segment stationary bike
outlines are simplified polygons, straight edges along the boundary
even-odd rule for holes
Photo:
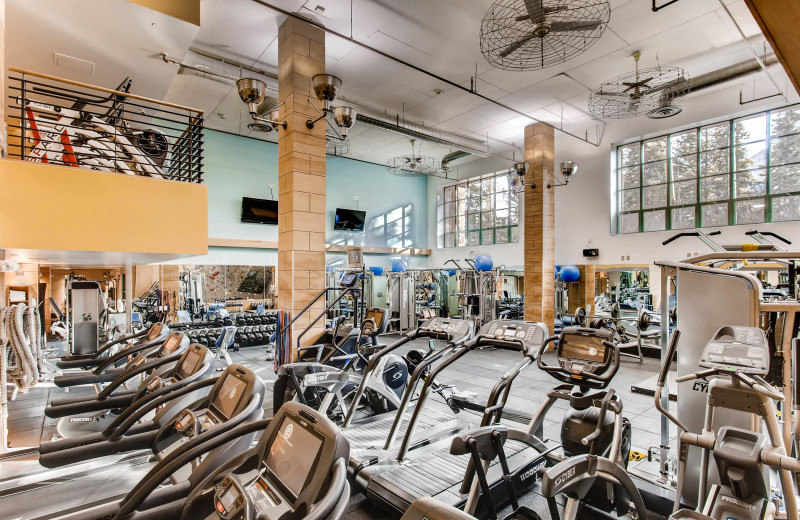
[[[765,465],[777,470],[783,494],[786,518],[798,520],[797,494],[793,473],[800,472],[800,462],[787,454],[774,401],[783,401],[785,396],[762,378],[769,372],[770,354],[767,337],[761,329],[756,327],[727,326],[719,328],[706,346],[700,358],[700,371],[676,378],[676,383],[710,377],[702,433],[693,433],[661,404],[661,395],[671,361],[677,349],[680,332],[675,331],[659,375],[655,395],[655,407],[681,430],[676,497],[670,520],[770,520],[776,517],[776,507],[772,500]],[[690,445],[701,449],[698,503],[696,510],[679,509],[683,493]],[[731,426],[722,426],[715,432],[713,422],[717,408],[752,414],[766,426],[766,434]],[[709,487],[709,457],[712,453],[720,482]]]
[[[537,356],[538,367],[562,383],[553,389],[532,422],[531,431],[541,439],[545,415],[558,398],[569,401],[570,407],[562,422],[561,441],[564,457],[562,461],[542,473],[541,493],[548,501],[551,517],[555,520],[560,518],[554,497],[563,493],[567,498],[563,516],[565,520],[574,520],[582,510],[586,517],[598,517],[600,511],[622,516],[628,513],[632,501],[637,517],[644,520],[646,512],[641,495],[626,471],[631,444],[631,429],[629,421],[622,416],[623,406],[613,389],[607,388],[620,366],[620,353],[618,347],[610,341],[612,334],[609,330],[566,327],[559,336],[552,337],[543,343]],[[556,343],[557,366],[547,364],[543,358],[550,343]]]

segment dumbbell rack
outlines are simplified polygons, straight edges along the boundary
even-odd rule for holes
[[[235,325],[237,330],[234,342],[234,347],[266,346],[269,342],[269,338],[276,330],[277,316],[275,312],[267,312],[261,315],[253,315],[246,313],[231,315],[225,319],[219,318],[217,320],[170,325],[171,329],[184,330],[191,343],[199,343],[205,346],[214,347],[217,341],[222,334],[223,327],[227,325]]]

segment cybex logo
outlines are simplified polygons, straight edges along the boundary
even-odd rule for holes
[[[560,487],[572,478],[575,474],[575,468],[573,467],[568,470],[560,475],[556,478],[555,483],[556,488]]]
[[[304,379],[304,384],[307,386],[314,385],[327,379],[327,374],[320,375],[307,375]]]
[[[401,378],[402,376],[402,374],[399,370],[392,375],[392,380],[395,381]]]

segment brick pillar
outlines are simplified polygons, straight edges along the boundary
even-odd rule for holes
[[[287,130],[279,129],[279,176],[278,307],[291,313],[293,318],[325,287],[325,252],[326,126],[324,118],[311,129],[306,128],[306,120],[318,118],[322,104],[314,95],[311,79],[314,75],[325,73],[325,32],[299,20],[289,17],[279,29],[279,101],[284,103],[280,109],[280,118],[288,123]],[[323,298],[293,325],[292,342],[296,346],[297,337],[324,308]],[[307,345],[318,339],[324,329],[324,318],[302,338],[302,344]]]
[[[525,320],[543,322],[552,332],[554,321],[554,188],[547,189],[547,182],[553,182],[552,175],[554,171],[554,128],[541,123],[526,126],[524,132],[524,157],[529,166],[529,173],[526,177],[536,184],[536,189],[526,188],[524,198],[524,230],[525,254],[524,258],[525,276]]]
[[[592,313],[594,313],[595,279],[595,265],[579,265],[580,278],[579,279],[579,294],[576,299],[574,305],[570,301],[571,312],[574,312],[577,307],[582,307],[587,310],[588,305],[592,305]]]

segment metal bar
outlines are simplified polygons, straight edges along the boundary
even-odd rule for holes
[[[31,71],[14,67],[9,67],[9,72],[16,72],[24,75],[28,75],[80,87],[112,94],[120,95],[126,97],[178,109],[203,114],[202,110],[157,100],[137,95],[106,88],[54,76]]]
[[[300,340],[321,318],[326,315],[327,312],[347,294],[353,290],[348,287],[329,305],[297,336],[297,344],[298,350],[300,347]],[[302,313],[297,315],[299,317]],[[298,318],[296,316],[295,320]]]
[[[600,147],[600,143],[595,143],[585,138],[569,132],[549,123],[540,120],[522,111],[513,108],[489,97],[479,93],[473,89],[465,87],[454,81],[448,79],[375,48],[329,28],[317,22],[304,18],[293,12],[283,9],[263,0],[252,0],[255,2],[282,14],[302,21],[327,33],[336,36],[362,48],[366,49],[393,61],[461,90],[537,123],[541,123],[567,135],[596,147]]]
[[[652,12],[656,12],[675,3],[676,3],[680,0],[671,0],[659,6],[657,4],[657,0],[652,0]]]

